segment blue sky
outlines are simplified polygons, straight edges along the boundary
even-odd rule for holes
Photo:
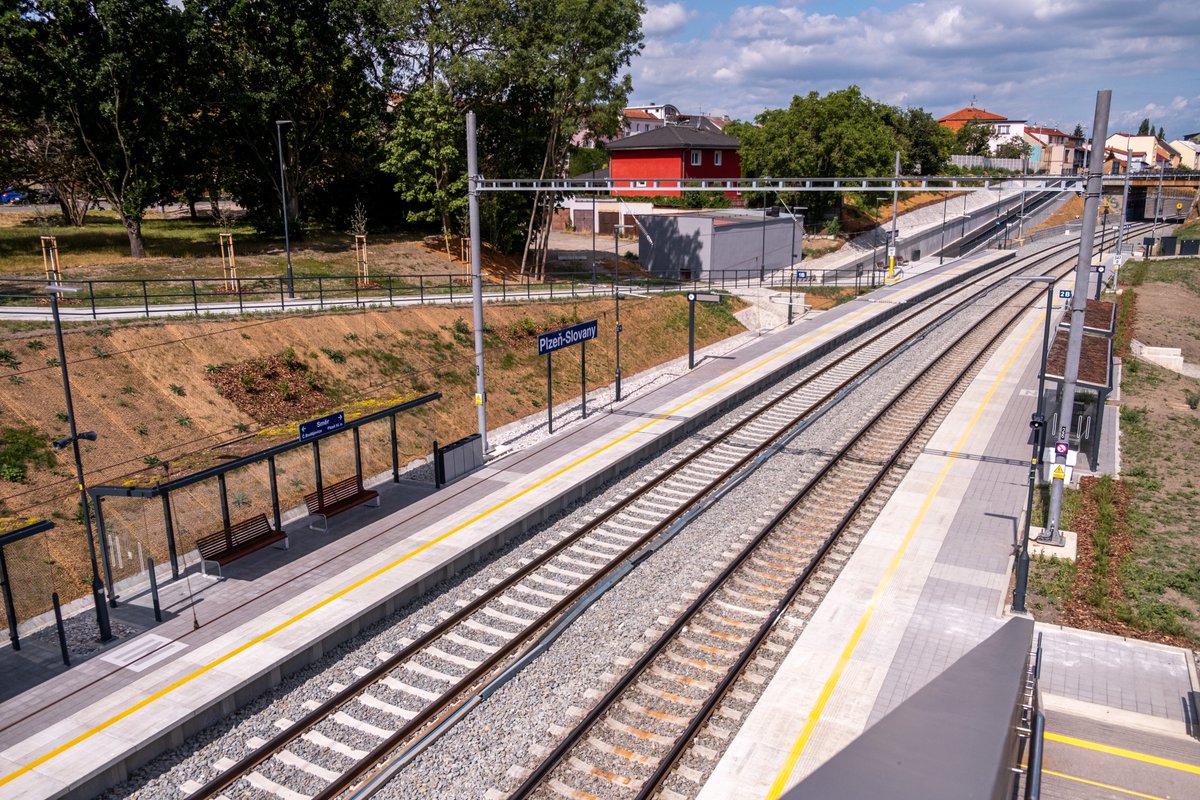
[[[685,112],[722,113],[749,120],[764,109],[786,106],[794,94],[823,93],[857,83],[873,99],[899,106],[921,106],[937,117],[971,104],[1016,119],[1071,130],[1077,122],[1090,128],[1098,88],[1114,90],[1109,132],[1135,129],[1143,116],[1166,129],[1168,140],[1200,130],[1200,0],[928,0],[918,3],[890,0],[833,2],[829,0],[647,0],[643,23],[646,47],[630,67],[634,86],[630,104],[672,103]]]

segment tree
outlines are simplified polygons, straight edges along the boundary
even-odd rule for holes
[[[43,66],[47,117],[72,134],[78,154],[86,161],[88,181],[95,193],[106,198],[117,213],[129,239],[131,257],[145,256],[141,227],[145,209],[164,192],[162,167],[175,139],[169,117],[162,109],[179,101],[178,76],[182,39],[181,12],[162,0],[41,0],[30,23],[34,26]]]
[[[407,95],[394,111],[394,130],[388,145],[385,168],[398,179],[394,189],[414,207],[407,213],[410,221],[439,221],[444,235],[449,237],[454,219],[466,213],[467,179],[463,119],[454,103],[448,86],[436,80],[418,87]]]
[[[902,158],[902,170],[909,174],[936,175],[943,171],[949,160],[954,141],[954,135],[921,107],[902,110],[884,107],[884,120],[897,132]]]
[[[499,3],[494,0],[399,0],[391,5],[390,28],[383,48],[395,66],[395,91],[404,97],[401,107],[424,87],[437,84],[441,110],[456,109],[458,129],[454,147],[461,150],[463,137],[462,117],[469,109],[477,112],[481,169],[488,175],[545,177],[560,174],[566,166],[573,134],[585,126],[598,134],[615,133],[631,84],[623,73],[641,44],[639,0],[529,0],[519,3]],[[488,238],[502,249],[509,250],[522,238],[534,249],[546,234],[554,197],[488,194],[482,199],[482,216]],[[393,139],[389,169],[404,166],[396,161],[398,142],[408,142],[410,122],[402,111]],[[463,175],[466,168],[452,165],[451,182]],[[413,107],[428,109],[426,96]],[[429,175],[430,162],[415,170]]]
[[[0,172],[8,182],[45,185],[57,198],[66,223],[82,227],[92,200],[92,190],[88,180],[88,161],[81,155],[72,129],[55,115],[57,99],[44,91],[50,78],[38,39],[40,28],[37,24],[34,4],[25,0],[9,0],[0,12]]]
[[[1152,127],[1149,119],[1144,117],[1139,126],[1137,136],[1146,136],[1152,134]]]
[[[1077,123],[1072,134],[1074,138],[1081,139],[1085,138],[1085,133],[1083,128],[1081,124]]]
[[[1157,134],[1157,138],[1162,141],[1166,141],[1165,132],[1165,127],[1159,126]]]
[[[990,142],[993,132],[992,127],[986,123],[973,119],[968,121],[956,132],[953,152],[964,155],[977,156],[990,156]]]
[[[610,162],[610,157],[606,148],[601,143],[593,147],[580,146],[572,149],[569,162],[568,175],[574,177],[606,168]]]
[[[359,191],[383,159],[382,148],[388,60],[378,48],[383,26],[378,14],[380,4],[369,0],[256,0],[188,0],[187,7],[193,15],[188,52],[206,52],[207,83],[197,100],[212,124],[203,128],[220,148],[204,158],[212,163],[227,165],[227,174],[219,177],[262,230],[282,222],[280,174],[277,159],[276,120],[291,120],[281,131],[290,220],[300,234],[310,199],[323,198],[310,206],[328,216],[347,216]]]
[[[997,145],[995,152],[996,157],[1000,158],[1017,159],[1023,159],[1028,157],[1032,153],[1032,149],[1031,145],[1019,137],[1013,136]]]

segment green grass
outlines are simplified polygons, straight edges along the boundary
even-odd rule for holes
[[[28,426],[0,428],[0,481],[15,483],[21,483],[25,481],[28,469],[32,466],[48,469],[55,465],[56,458],[47,441],[36,429]]]
[[[1072,526],[1080,507],[1081,499],[1079,491],[1064,487],[1060,520],[1060,529],[1068,531],[1074,530]],[[1038,527],[1045,528],[1049,502],[1050,488],[1049,484],[1040,484],[1035,492],[1031,524]]]
[[[86,227],[78,228],[56,224],[42,228],[35,219],[13,226],[0,227],[0,271],[7,273],[27,273],[31,270],[42,271],[40,235],[56,236],[60,259],[85,258],[91,260],[128,258],[129,254],[129,240],[124,228],[114,212],[94,211],[88,215]],[[219,230],[208,220],[148,219],[143,222],[143,237],[148,255],[181,258],[218,257],[217,234]],[[236,225],[230,232],[234,233],[239,253],[262,252],[276,244],[273,238],[260,236],[249,225]]]
[[[1073,561],[1052,556],[1048,558],[1039,554],[1030,561],[1029,592],[1047,600],[1051,605],[1062,608],[1069,598],[1075,577],[1075,565]],[[1035,608],[1041,608],[1041,602],[1035,602]]]
[[[1177,229],[1174,234],[1178,239],[1200,239],[1200,221]]]

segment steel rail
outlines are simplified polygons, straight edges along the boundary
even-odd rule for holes
[[[874,414],[860,429],[759,532],[624,674],[510,796],[514,798],[528,797],[645,671],[717,592],[758,549],[767,538],[876,427],[892,410],[891,405],[916,387],[929,374],[927,370],[911,378],[892,398],[890,402]],[[695,734],[707,721],[798,593],[804,588],[826,554],[911,443],[963,379],[1006,332],[1020,312],[1016,312],[983,346],[978,353],[950,382],[855,500],[770,614],[673,746],[659,766],[638,792],[637,798],[648,798],[655,792],[690,744]],[[1007,310],[1007,304],[999,304],[975,324],[977,331],[995,315]],[[1026,308],[1040,299],[1040,292],[1023,287],[1013,293],[1013,298],[1025,291],[1030,297]],[[965,336],[936,358],[941,360],[964,340]]]
[[[729,479],[785,435],[787,431],[815,409],[829,402],[878,364],[889,359],[905,346],[907,340],[901,340],[832,389],[783,426],[781,430],[744,455],[666,518],[658,523],[581,585],[572,591],[484,661],[475,669],[442,695],[451,701],[439,707],[433,702],[390,737],[379,744],[354,767],[343,773],[315,796],[313,800],[332,800],[369,772],[407,740],[414,737],[425,725],[440,716],[449,716],[472,699],[461,696],[496,669],[505,659],[533,641],[604,579],[666,530],[692,506]],[[518,575],[522,578],[548,561],[552,554],[549,550],[545,555],[535,560],[444,622],[439,628],[426,634],[404,649],[413,653],[403,658],[398,653],[309,715],[314,716],[326,706],[337,707],[359,693],[354,687],[363,682],[364,688],[390,670],[419,651],[417,644],[427,645],[446,633],[454,619],[458,622],[485,605],[519,582]],[[654,481],[609,510],[580,531],[552,548],[555,553],[561,551],[599,526],[604,520],[616,515],[683,467],[685,463],[700,457],[760,416],[819,375],[831,371],[850,356],[871,346],[875,342],[868,342],[824,366],[798,386],[782,393],[768,404],[737,424],[718,439],[695,451]],[[998,284],[992,284],[974,293],[941,316],[945,318],[968,306]],[[935,305],[931,302],[917,307],[914,313],[898,324],[904,324]],[[945,293],[951,295],[962,292],[967,287],[955,286]],[[1015,272],[1025,268],[1014,263],[1005,267]],[[256,760],[256,764],[270,757],[268,753]],[[925,336],[925,328],[915,337]],[[994,276],[981,277],[979,282]]]
[[[441,625],[423,635],[375,667],[214,778],[191,795],[196,798],[214,797],[396,668],[549,561],[553,557],[586,536],[641,497],[784,400],[804,383],[781,394],[737,423],[718,438],[693,452],[653,479],[633,495],[599,515],[586,526],[560,542],[443,621]],[[432,702],[360,762],[367,767],[350,769],[317,797],[333,797],[434,718],[451,712],[463,702],[458,698],[528,642],[588,590],[686,512],[688,508],[717,487],[774,441],[791,425],[836,394],[845,385],[857,379],[871,365],[867,365],[803,412],[780,432],[694,494],[692,498],[627,549],[537,619],[442,695],[450,702]],[[849,357],[873,345],[878,335],[819,368],[805,383],[828,372]],[[885,333],[909,322],[941,299],[914,305],[914,312],[885,329]],[[958,305],[964,307],[994,287],[986,287]],[[902,340],[871,363],[887,358],[904,344]],[[971,287],[953,286],[942,294],[950,297]],[[1007,266],[1017,268],[1017,261]]]

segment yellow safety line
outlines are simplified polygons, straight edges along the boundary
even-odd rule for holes
[[[1050,732],[1045,732],[1044,738],[1050,741],[1128,759],[1139,761],[1153,765],[1196,775],[1200,775],[1200,766],[1099,743]]]
[[[785,789],[790,776],[812,735],[816,726],[883,597],[911,542],[929,510],[950,470],[956,464],[956,459],[947,458],[933,486],[926,496],[904,538],[898,547],[872,595],[849,640],[842,651],[831,674],[824,685],[797,738],[790,750],[767,795],[770,800],[777,800]],[[1032,325],[992,384],[952,451],[961,451],[1001,383],[1038,328]]]
[[[117,723],[261,642],[288,628],[329,604],[378,577],[571,470],[734,382],[790,354],[796,350],[876,310],[876,304],[871,304],[830,326],[819,331],[754,366],[750,366],[692,398],[653,418],[638,427],[572,462],[564,467],[402,556],[226,653],[32,761],[0,779],[1,787]],[[893,296],[902,298],[918,290],[915,285]],[[943,275],[953,275],[956,271],[948,271]]]
[[[1119,793],[1144,800],[1170,800],[1170,798],[1147,794],[1133,790],[1126,789],[1111,785],[1054,771],[1042,768],[1042,775],[1049,775],[1066,780],[1075,782],[1102,789]]]

